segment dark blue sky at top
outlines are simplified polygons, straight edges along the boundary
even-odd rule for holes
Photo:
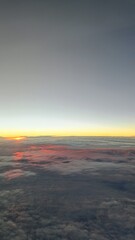
[[[134,96],[135,86],[135,49],[134,45],[135,41],[135,0],[85,0],[81,1],[77,0],[50,0],[46,1],[41,0],[7,1],[0,1],[0,103],[1,129],[31,129],[44,130],[52,128],[57,129],[61,128],[66,129],[75,127],[88,129],[107,126],[110,127],[135,127],[134,121],[135,117],[135,100]]]

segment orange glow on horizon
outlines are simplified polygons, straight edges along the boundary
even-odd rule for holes
[[[69,136],[99,136],[104,137],[106,136],[111,137],[115,136],[122,137],[131,137],[135,136],[135,126],[122,126],[118,127],[104,126],[102,127],[97,125],[97,126],[82,128],[71,128],[67,126],[67,128],[56,128],[40,129],[41,128],[34,130],[36,129],[16,129],[0,130],[0,136],[3,137],[14,140],[19,141],[26,139],[27,137],[48,136],[60,137]]]
[[[22,137],[16,136],[18,137],[7,137],[7,139],[12,140],[19,141],[27,139],[25,138],[27,137]]]
[[[111,130],[110,129],[103,131],[105,130],[89,131],[90,130],[86,131],[87,130],[83,131],[29,131],[25,132],[21,131],[16,131],[15,133],[9,132],[11,131],[1,134],[0,133],[1,137],[4,137],[10,140],[20,141],[25,139],[28,137],[46,136],[62,137],[74,136],[85,136],[89,137],[94,136],[101,137],[99,136],[108,137],[131,137],[135,136],[135,129],[119,129]],[[21,134],[21,138],[20,136]]]
[[[24,140],[26,138],[22,137],[16,137],[12,139],[19,141],[20,140]]]

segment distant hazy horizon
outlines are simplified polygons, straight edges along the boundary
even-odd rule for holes
[[[4,137],[6,138],[1,137],[0,141],[1,143],[3,142],[12,143],[16,146],[18,146],[21,144],[25,145],[26,144],[47,144],[69,146],[80,148],[87,148],[91,149],[106,148],[134,148],[135,146],[135,137],[119,137],[99,136],[23,136],[21,137]]]
[[[130,129],[129,130],[125,129],[126,130],[122,131],[120,129],[117,131],[112,131],[112,133],[109,131],[104,132],[104,131],[97,130],[97,132],[91,133],[90,133],[86,131],[77,131],[79,132],[71,131],[62,131],[64,132],[58,131],[56,133],[56,131],[48,133],[42,132],[38,132],[32,131],[34,132],[22,131],[0,131],[0,137],[7,138],[24,137],[59,137],[121,137],[125,138],[129,137],[130,138],[135,137],[135,133]]]

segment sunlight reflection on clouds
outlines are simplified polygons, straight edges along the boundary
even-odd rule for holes
[[[5,171],[5,176],[11,176],[8,178],[13,179],[14,177],[27,176],[26,171],[32,170],[33,172],[37,172],[39,168],[43,170],[55,171],[59,172],[63,174],[68,174],[76,172],[90,171],[93,175],[99,171],[103,168],[124,168],[128,164],[131,171],[131,166],[134,172],[135,160],[135,149],[132,147],[119,147],[115,148],[111,146],[106,148],[102,146],[94,148],[90,147],[90,142],[91,140],[93,145],[93,140],[84,139],[82,145],[74,140],[74,144],[64,143],[59,143],[60,140],[58,138],[58,142],[52,138],[51,139],[52,143],[45,141],[41,138],[36,139],[36,140],[32,138],[31,140],[28,139],[21,143],[15,144],[11,141],[1,141],[0,146],[0,169],[2,174],[0,176],[4,176],[3,174]],[[87,141],[84,148],[84,140]],[[121,141],[120,146],[121,146],[122,142]],[[9,173],[6,171],[11,171]],[[72,143],[73,138],[71,142]]]

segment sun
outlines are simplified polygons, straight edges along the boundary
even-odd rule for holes
[[[22,140],[24,140],[24,137],[14,137],[13,139],[17,141]]]
[[[7,138],[8,140],[21,141],[26,139],[26,137],[23,137],[19,136],[17,137],[13,137]]]

